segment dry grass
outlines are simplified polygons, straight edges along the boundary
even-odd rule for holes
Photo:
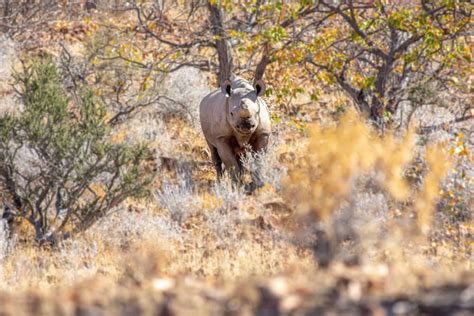
[[[140,274],[140,269],[130,267],[130,257],[140,267],[151,263],[147,257],[159,251],[158,260],[168,262],[160,268],[160,275],[178,276],[188,274],[208,280],[232,281],[253,276],[269,276],[295,269],[314,270],[311,253],[302,251],[285,231],[273,228],[268,222],[272,220],[276,223],[279,218],[271,218],[273,209],[283,202],[278,189],[269,184],[254,196],[246,195],[243,190],[233,188],[229,181],[216,184],[214,171],[209,163],[194,168],[190,175],[177,170],[168,171],[166,166],[158,166],[161,176],[157,178],[155,194],[146,201],[127,201],[110,217],[105,219],[83,235],[65,242],[56,249],[43,249],[24,242],[18,242],[10,247],[8,239],[2,237],[3,269],[3,289],[11,291],[24,290],[36,285],[43,289],[55,286],[66,286],[98,274],[117,280],[130,271]],[[142,120],[149,115],[144,112],[115,135],[126,141],[132,135],[148,140],[156,151],[156,157],[175,157],[179,161],[192,161],[192,152],[204,150],[200,133],[181,120],[155,124],[148,118],[145,125]],[[265,165],[266,172],[276,182],[280,181],[280,170],[287,168],[278,163],[278,157],[288,153],[275,145],[271,148],[268,159],[277,165]],[[282,222],[290,214],[281,214]],[[175,146],[162,146],[171,141]],[[20,225],[16,230],[28,229]]]
[[[44,289],[63,287],[100,275],[115,282],[130,277],[145,283],[151,282],[149,275],[159,278],[179,278],[188,275],[211,284],[249,279],[259,280],[278,275],[311,275],[318,270],[311,251],[314,240],[311,225],[300,223],[300,218],[315,223],[317,218],[323,219],[324,227],[337,242],[335,263],[356,254],[361,265],[352,269],[336,263],[326,272],[328,278],[354,271],[391,283],[382,288],[381,293],[411,291],[415,292],[422,286],[431,286],[440,281],[456,281],[471,270],[472,250],[466,247],[463,253],[454,255],[454,241],[433,245],[429,237],[440,178],[445,169],[444,158],[430,153],[428,162],[431,166],[419,188],[411,187],[402,176],[404,168],[411,160],[415,152],[412,136],[402,140],[390,138],[379,139],[353,117],[343,120],[340,126],[313,130],[306,150],[303,133],[289,143],[274,144],[265,160],[267,185],[253,195],[247,195],[226,182],[209,184],[198,179],[214,177],[210,166],[197,167],[191,174],[191,182],[183,174],[163,170],[153,198],[145,201],[129,201],[82,236],[65,242],[55,249],[42,249],[27,243],[7,239],[4,235],[1,240],[3,289],[12,292],[37,287]],[[459,242],[472,246],[472,231],[459,235]],[[282,171],[287,168],[292,171],[287,179]],[[290,154],[300,158],[295,161],[286,159]],[[157,138],[167,139],[166,134],[160,133]],[[284,196],[279,188],[283,179]],[[200,146],[195,132],[196,142],[185,140]],[[159,148],[160,142],[156,140],[152,143]]]

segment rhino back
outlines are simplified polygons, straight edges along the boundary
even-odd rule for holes
[[[200,120],[202,129],[205,137],[208,142],[214,145],[219,137],[223,137],[232,135],[232,129],[228,123],[226,117],[226,98],[220,89],[212,92],[201,101],[200,108]]]

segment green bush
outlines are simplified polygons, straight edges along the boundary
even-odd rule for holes
[[[24,218],[34,227],[37,241],[41,243],[46,241],[51,242],[69,235],[84,231],[102,217],[107,216],[115,205],[130,197],[141,197],[146,193],[152,177],[145,170],[144,160],[149,156],[149,151],[145,145],[129,145],[112,143],[109,136],[110,130],[106,123],[106,109],[85,86],[79,88],[80,93],[75,103],[71,101],[61,83],[61,76],[51,59],[46,57],[33,61],[32,65],[23,67],[22,71],[15,74],[16,90],[24,108],[20,113],[6,115],[0,118],[0,187],[7,198],[7,207],[11,214]]]

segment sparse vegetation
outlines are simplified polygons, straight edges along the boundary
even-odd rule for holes
[[[0,31],[8,40],[0,43],[2,69],[13,69],[0,74],[0,314],[64,315],[197,314],[365,314],[416,315],[469,313],[474,310],[474,258],[472,93],[470,22],[472,6],[468,1],[218,1],[100,1],[45,3],[35,8],[31,1],[0,1]],[[225,178],[216,181],[208,147],[196,122],[198,102],[229,70],[247,79],[264,76],[273,127],[268,151],[255,154],[248,150],[241,161],[246,169],[256,172],[265,185],[251,192]]]
[[[112,143],[107,139],[109,129],[105,122],[106,108],[95,100],[93,95],[85,86],[77,104],[71,104],[61,85],[60,75],[50,59],[32,60],[32,64],[15,75],[17,92],[24,107],[23,112],[16,114],[7,114],[0,119],[0,180],[6,196],[7,213],[27,220],[34,228],[36,241],[42,243],[46,241],[51,242],[64,237],[66,232],[70,234],[84,231],[128,197],[141,197],[152,179],[145,172],[144,162],[148,152],[146,146],[130,146]]]

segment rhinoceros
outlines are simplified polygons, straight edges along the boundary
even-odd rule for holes
[[[243,170],[241,156],[245,151],[245,147],[249,146],[253,151],[257,152],[266,150],[271,130],[271,125],[268,107],[260,97],[265,93],[265,83],[259,79],[253,86],[246,80],[235,76],[230,80],[226,80],[221,84],[221,88],[210,93],[200,102],[200,120],[203,133],[210,149],[212,160],[219,180],[223,174],[223,163],[234,181],[240,182]],[[252,176],[252,189],[263,185],[256,171]]]

